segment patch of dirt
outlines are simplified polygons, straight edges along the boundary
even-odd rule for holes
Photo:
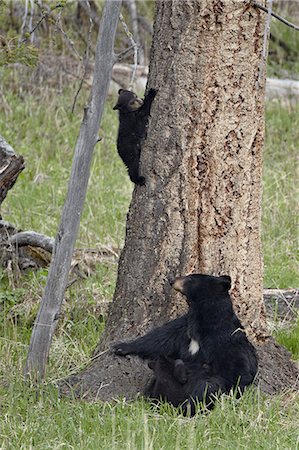
[[[276,394],[286,389],[290,389],[299,390],[299,374],[298,365],[291,358],[291,353],[287,351],[284,347],[277,343],[272,337],[268,337],[264,343],[259,344],[256,346],[259,359],[259,368],[258,379],[257,381],[262,391],[268,394]]]

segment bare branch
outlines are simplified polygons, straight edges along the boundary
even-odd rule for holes
[[[62,10],[61,10],[57,17],[55,24],[56,27],[64,37],[69,47],[76,57],[80,60],[82,60],[82,58],[81,56],[75,47],[74,43],[69,37],[65,31],[63,30],[61,20],[61,14]]]
[[[116,59],[119,61],[131,51],[134,49],[134,46],[131,46],[129,47],[116,55]]]
[[[43,13],[41,17],[34,27],[29,31],[29,35],[24,38],[23,39],[22,33],[18,43],[23,43],[27,41],[29,38],[29,36],[31,40],[31,35],[34,34],[35,30],[39,27],[41,23],[49,17],[50,17],[54,10],[59,9],[63,10],[64,6],[63,6],[59,3],[53,7],[48,9],[48,11],[44,12]],[[42,9],[40,5],[38,4],[41,10]]]
[[[34,0],[30,0],[31,9],[30,10],[29,27],[30,38],[30,42],[33,43],[34,39],[34,32],[31,32],[32,28],[32,24],[34,13]]]
[[[132,34],[129,30],[127,25],[124,19],[122,14],[120,14],[120,21],[129,39],[134,50],[134,62],[131,79],[129,85],[128,89],[131,90],[132,90],[133,84],[135,79],[138,62],[138,47],[134,39]]]
[[[138,18],[136,4],[135,0],[126,0],[124,4],[125,4],[131,17],[132,28],[134,39],[136,43],[138,50],[138,64],[143,65],[144,65],[144,55],[143,50],[141,46],[139,31],[138,24]]]
[[[85,11],[92,21],[99,27],[100,25],[100,19],[95,10],[92,9],[88,0],[79,0],[80,5]]]
[[[146,32],[152,36],[153,34],[153,27],[151,23],[144,17],[139,15],[138,17],[138,21],[140,25],[143,29]]]
[[[299,31],[299,26],[296,25],[288,21],[271,10],[270,14],[277,19],[286,25],[298,31]],[[256,7],[267,13],[269,12],[269,9],[258,3],[254,0],[251,0],[251,4],[255,7]]]
[[[44,249],[51,253],[52,253],[54,245],[55,240],[52,238],[42,234],[32,231],[28,231],[24,232],[20,232],[13,235],[10,239],[10,244],[19,247],[30,245],[30,246],[39,247]]]
[[[23,37],[26,25],[28,12],[28,0],[25,0],[25,9],[22,24],[21,28],[21,32],[19,40],[19,46],[23,41]]]
[[[80,82],[79,87],[75,95],[72,107],[71,112],[74,113],[74,111],[77,99],[80,92],[82,88],[86,74],[88,66],[89,58],[89,51],[91,47],[91,35],[93,27],[93,21],[89,15],[89,21],[90,23],[88,33],[87,42],[85,52],[83,58],[83,74]],[[90,5],[88,0],[86,2],[88,5],[91,12],[91,10]]]
[[[263,47],[261,60],[259,68],[259,73],[257,83],[257,88],[258,90],[261,85],[261,83],[265,83],[266,66],[267,56],[267,44],[270,32],[270,26],[272,10],[272,6],[273,0],[268,0],[268,8],[267,15],[265,23],[265,27],[263,41]]]

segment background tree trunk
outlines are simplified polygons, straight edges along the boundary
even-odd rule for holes
[[[295,383],[295,370],[287,353],[268,338],[262,292],[262,255],[260,233],[262,154],[264,131],[264,80],[258,85],[262,49],[265,15],[248,4],[235,0],[227,2],[217,0],[183,1],[156,1],[156,14],[150,68],[149,86],[160,89],[152,108],[152,117],[147,140],[142,152],[142,168],[147,180],[146,186],[135,188],[127,220],[126,241],[120,260],[117,284],[105,331],[96,352],[98,356],[86,370],[68,380],[77,393],[106,400],[119,395],[130,398],[143,389],[149,371],[135,358],[116,358],[107,351],[112,341],[128,338],[144,333],[151,327],[183,313],[186,307],[184,299],[170,288],[167,277],[194,272],[213,274],[229,274],[233,281],[231,292],[235,309],[251,338],[260,343],[261,375],[262,387],[269,392],[282,387],[287,381]]]
[[[0,137],[0,208],[3,201],[6,197],[8,190],[12,188],[17,179],[18,176],[25,167],[24,160],[22,156],[17,156],[14,151],[14,150],[6,141],[1,135]]]

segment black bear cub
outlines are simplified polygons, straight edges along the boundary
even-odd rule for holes
[[[119,127],[117,141],[117,147],[119,155],[128,169],[129,176],[132,182],[138,185],[145,185],[145,178],[139,175],[139,168],[141,145],[142,140],[146,137],[146,133],[151,106],[157,92],[156,90],[150,89],[143,101],[133,92],[122,89],[121,88],[118,93],[119,95],[118,100],[113,109],[119,111]]]
[[[188,375],[185,363],[180,359],[175,360],[164,356],[157,359],[148,361],[149,368],[153,370],[154,376],[144,391],[144,395],[152,400],[156,403],[162,400],[166,400],[174,406],[177,407],[184,403],[186,397],[185,386],[188,380]]]
[[[227,393],[233,388],[237,388],[238,392],[242,393],[245,387],[253,382],[257,371],[257,359],[256,352],[253,346],[248,340],[241,324],[233,310],[229,290],[231,286],[230,276],[212,276],[200,274],[193,274],[183,277],[177,278],[171,282],[172,286],[186,297],[189,308],[187,314],[154,329],[145,335],[129,342],[118,343],[114,345],[114,351],[116,355],[123,356],[130,354],[152,360],[151,367],[154,371],[154,377],[146,392],[147,397],[156,399],[160,397],[177,406],[182,406],[184,412],[195,413],[195,405],[199,402],[204,402],[208,408],[212,408],[216,395],[223,393]],[[184,366],[184,384],[176,375],[174,369],[176,360],[181,360]],[[169,383],[167,386],[167,370],[169,374]]]

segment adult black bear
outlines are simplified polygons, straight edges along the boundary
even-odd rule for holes
[[[128,171],[131,181],[138,185],[145,185],[145,178],[139,175],[139,164],[140,158],[141,142],[146,136],[146,132],[151,106],[157,92],[153,89],[150,89],[143,102],[135,93],[127,90],[120,89],[117,103],[113,109],[119,111],[119,126],[117,142],[117,147],[119,155],[128,169]]]
[[[194,403],[205,401],[208,407],[212,407],[215,395],[219,393],[227,393],[233,388],[237,387],[240,393],[253,381],[257,371],[257,356],[254,348],[248,340],[241,324],[233,310],[229,292],[231,281],[229,276],[216,277],[200,274],[195,274],[184,277],[176,278],[171,284],[186,297],[189,309],[187,314],[151,331],[145,335],[130,342],[118,343],[114,345],[114,351],[116,355],[124,356],[130,354],[153,360],[163,357],[182,360],[186,367],[187,375],[187,381],[184,385],[183,391],[185,402],[182,407],[189,410],[193,415],[195,411]],[[174,404],[170,394],[160,392],[161,397]],[[159,371],[154,368],[155,374],[155,379],[159,381]]]

